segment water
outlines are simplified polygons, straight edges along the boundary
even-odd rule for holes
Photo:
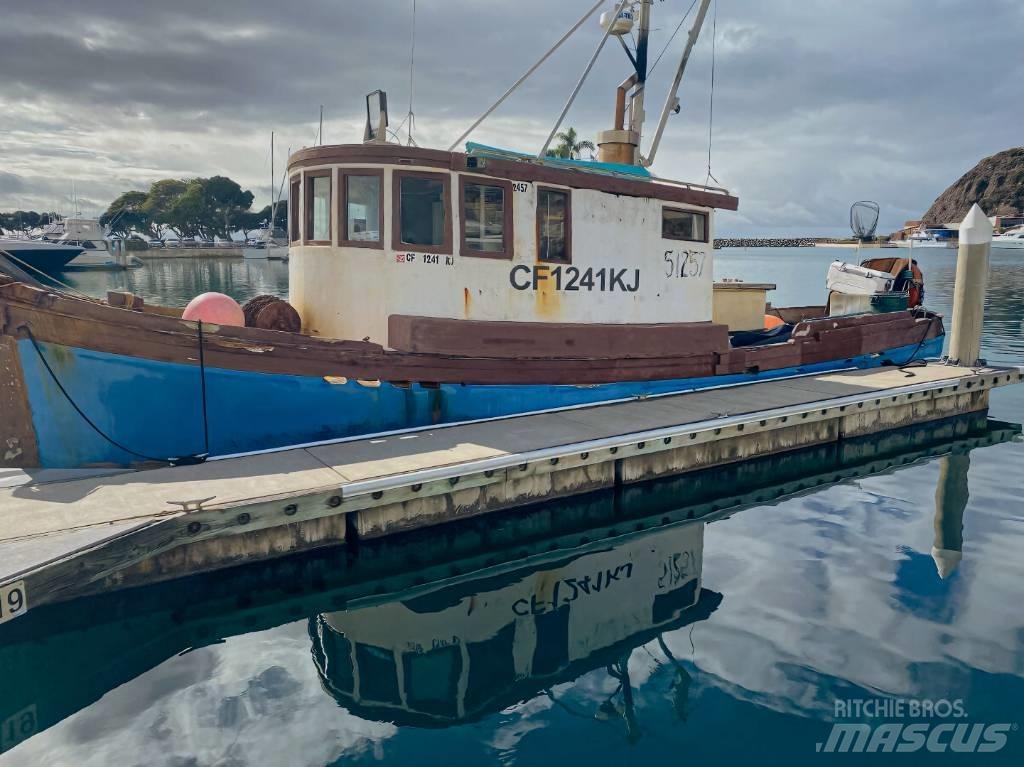
[[[1009,724],[1003,749],[985,755],[906,753],[837,757],[849,762],[1020,764],[1024,751],[1024,557],[1024,518],[1020,503],[1024,444],[993,423],[982,447],[959,441],[954,456],[944,455],[958,436],[945,427],[906,436],[898,445],[870,439],[842,454],[829,449],[608,495],[589,496],[371,546],[352,557],[338,551],[32,613],[0,628],[0,743],[0,765],[107,765],[546,764],[823,763],[833,722],[924,724],[929,734],[941,723]],[[243,299],[260,292],[284,293],[287,269],[281,264],[166,260],[112,279],[149,299],[180,305],[204,289],[223,290]],[[826,265],[846,250],[722,251],[715,274],[778,283],[777,305],[819,303]],[[993,363],[1024,359],[1024,274],[1013,256],[994,255],[983,351]],[[880,696],[962,707],[965,717],[947,719],[844,717],[836,703]],[[949,314],[955,255],[918,253],[926,274],[929,306]],[[992,392],[991,419],[1024,421],[1024,386]],[[78,286],[100,296],[107,288],[99,275],[77,275]],[[728,496],[733,513],[711,512],[716,498]]]
[[[184,307],[194,296],[207,291],[226,292],[241,303],[259,294],[287,295],[288,263],[276,260],[229,258],[146,258],[144,267],[116,272],[67,272],[60,276],[61,281],[89,295],[104,298],[109,290],[134,292],[147,302],[169,306]]]

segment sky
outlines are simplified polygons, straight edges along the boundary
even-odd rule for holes
[[[380,87],[388,92],[393,126],[402,122],[410,104],[410,48],[413,0],[216,0],[79,0],[0,0],[0,209],[73,210],[96,216],[122,191],[145,188],[157,178],[229,175],[254,192],[258,206],[271,199],[270,134],[275,131],[278,174],[290,151],[315,143],[321,104],[324,109],[323,143],[361,142],[365,94]],[[739,211],[718,216],[717,236],[847,235],[849,205],[858,199],[879,201],[882,233],[920,216],[942,191],[983,157],[1022,143],[1024,2],[1001,0],[715,0],[680,89],[681,114],[671,117],[653,171],[663,177],[703,182],[707,179],[712,59],[715,69],[710,173],[741,200]],[[591,6],[591,0],[418,0],[412,89],[413,137],[420,146],[445,148]],[[531,153],[538,151],[602,34],[595,16],[470,138]],[[586,138],[611,125],[615,86],[631,71],[622,50],[610,40],[565,121]],[[649,137],[685,41],[687,25],[669,41],[691,0],[657,0],[654,10],[651,55],[666,52],[652,73],[647,98]]]

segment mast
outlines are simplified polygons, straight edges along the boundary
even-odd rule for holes
[[[624,39],[628,34],[628,27],[615,32],[635,70],[616,90],[615,115],[613,129],[599,132],[597,139],[599,150],[598,159],[603,162],[634,165],[640,163],[639,148],[645,115],[644,108],[644,98],[648,69],[648,49],[651,11],[654,0],[640,0],[638,32],[635,57],[630,51]],[[626,125],[627,97],[629,102],[629,121]],[[613,18],[608,21],[610,26],[617,24],[617,19]]]
[[[276,215],[277,198],[275,194],[275,186],[276,180],[274,162],[274,133],[272,130],[271,135],[270,159],[271,179],[271,185],[270,189],[272,198],[270,219],[268,227],[268,235],[264,238],[269,241],[273,239]]]
[[[677,94],[680,85],[690,56],[698,37],[711,0],[702,0],[696,18],[692,27],[673,82],[666,99],[648,156],[642,159],[641,165],[650,166],[653,162],[670,113],[678,111],[679,105]]]
[[[644,94],[648,71],[648,46],[650,27],[650,16],[653,0],[643,0],[640,10],[638,37],[636,48],[636,65],[637,83],[631,99],[630,114],[630,130],[636,133],[642,139],[642,129],[645,116],[644,109]]]

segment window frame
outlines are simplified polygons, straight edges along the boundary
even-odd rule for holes
[[[305,171],[303,175],[304,197],[304,219],[305,229],[303,233],[303,245],[321,246],[333,244],[332,205],[332,199],[334,195],[334,177],[333,168]],[[314,188],[313,179],[327,177],[330,183],[327,209],[328,219],[328,239],[315,240],[311,239],[313,232],[313,221],[314,209],[313,202]]]
[[[385,191],[384,170],[380,168],[352,168],[347,167],[338,169],[339,198],[338,221],[338,242],[340,247],[356,247],[380,250],[385,249],[385,226],[384,201]],[[378,204],[378,224],[379,240],[375,242],[364,240],[347,240],[348,230],[348,191],[347,180],[349,176],[377,177],[379,181]]]
[[[466,175],[460,174],[459,179],[460,244],[460,255],[478,258],[488,258],[510,260],[514,259],[514,242],[513,187],[512,182],[485,176]],[[505,236],[504,249],[500,251],[482,251],[473,249],[468,246],[466,234],[465,189],[470,184],[480,186],[489,186],[502,188],[504,197],[503,224]]]
[[[453,255],[453,236],[451,174],[420,171],[394,170],[392,174],[392,235],[391,250],[448,255]],[[404,243],[401,238],[401,182],[402,178],[420,178],[442,182],[443,188],[445,227],[443,240],[441,246]]]
[[[661,239],[665,240],[679,242],[694,242],[708,244],[710,235],[710,217],[707,211],[696,210],[665,205],[662,205]],[[665,215],[666,211],[689,214],[693,215],[700,216],[704,219],[704,239],[696,239],[677,237],[666,237],[664,233]]]
[[[303,232],[299,215],[299,205],[302,198],[302,179],[301,174],[297,174],[290,179],[288,206],[289,204],[289,243],[302,243],[303,239]]]
[[[572,189],[538,184],[534,186],[536,190],[535,209],[535,233],[536,259],[538,263],[568,265],[573,263],[572,242]],[[541,222],[539,202],[542,191],[555,192],[564,194],[566,198],[566,253],[567,257],[565,261],[547,260],[541,256]]]

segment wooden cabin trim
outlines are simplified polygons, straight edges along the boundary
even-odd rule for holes
[[[448,255],[453,255],[453,231],[451,174],[401,170],[395,169],[392,174],[392,235],[391,250]],[[401,238],[401,182],[402,178],[422,178],[441,182],[443,186],[444,213],[445,223],[443,243],[438,246],[404,243]]]
[[[340,247],[354,247],[381,250],[385,249],[385,198],[385,182],[383,169],[369,167],[363,168],[339,167],[338,179],[339,191],[337,197],[339,201],[338,220],[338,243]],[[378,211],[378,226],[379,238],[377,242],[362,240],[347,240],[348,228],[348,192],[347,179],[351,176],[358,176],[375,177],[379,178]]]
[[[537,263],[564,264],[569,265],[573,264],[572,237],[573,222],[572,211],[572,190],[564,188],[541,185],[537,185],[536,190],[536,195],[534,216],[535,222],[535,251]],[[541,220],[539,199],[541,190],[565,194],[566,198],[566,261],[549,260],[541,256]]]
[[[710,217],[706,211],[696,210],[665,205],[661,207],[662,218],[661,225],[662,239],[677,242],[685,242],[708,243],[711,241],[710,222]],[[666,237],[664,234],[664,216],[666,211],[701,216],[704,220],[704,239],[693,239],[674,237]]]
[[[301,197],[301,177],[297,176],[290,180],[289,191],[289,208],[288,212],[289,220],[289,233],[288,231],[289,242],[298,244],[302,242],[302,231],[300,226],[299,209],[299,204]]]
[[[468,357],[533,358],[664,358],[666,350],[685,349],[689,355],[724,352],[729,348],[728,326],[709,322],[650,324],[606,324],[529,322],[472,320],[400,315],[390,315],[388,319],[388,346],[394,350],[420,354],[443,354]]]
[[[738,199],[733,196],[684,185],[676,185],[657,181],[596,173],[581,169],[555,167],[525,160],[512,160],[487,157],[475,157],[480,164],[474,168],[467,167],[467,154],[391,144],[333,145],[307,148],[293,153],[289,160],[289,172],[304,168],[329,164],[358,164],[407,165],[473,173],[513,181],[521,181],[605,192],[611,194],[654,199],[703,207],[734,211],[738,209]]]
[[[334,195],[334,173],[332,168],[307,171],[303,172],[304,205],[304,228],[301,241],[303,245],[324,246],[329,246],[333,244],[333,229],[331,220],[332,202]],[[312,240],[314,211],[313,200],[314,189],[313,178],[329,178],[330,183],[327,208],[328,212],[328,239]]]
[[[10,336],[0,335],[0,412],[3,416],[0,420],[0,466],[23,467],[39,466],[38,444],[16,339]]]
[[[486,258],[512,260],[514,256],[514,245],[515,235],[513,210],[514,206],[513,197],[513,188],[511,182],[480,175],[459,174],[458,194],[460,218],[460,255],[477,258]],[[504,201],[503,217],[504,247],[503,251],[481,251],[472,249],[467,243],[466,232],[466,222],[465,189],[468,184],[496,187],[503,189]]]
[[[941,315],[895,312],[873,316],[829,318],[801,322],[788,342],[757,347],[698,351],[666,346],[662,356],[532,356],[470,356],[385,350],[377,344],[321,338],[302,334],[223,326],[203,326],[206,366],[238,371],[313,376],[340,376],[352,379],[433,383],[515,385],[577,385],[673,379],[761,371],[848,358],[916,344],[944,333]],[[158,361],[198,366],[196,323],[167,316],[111,307],[103,303],[0,280],[0,335],[20,339],[32,336],[38,341]],[[693,323],[714,333],[713,323]]]

